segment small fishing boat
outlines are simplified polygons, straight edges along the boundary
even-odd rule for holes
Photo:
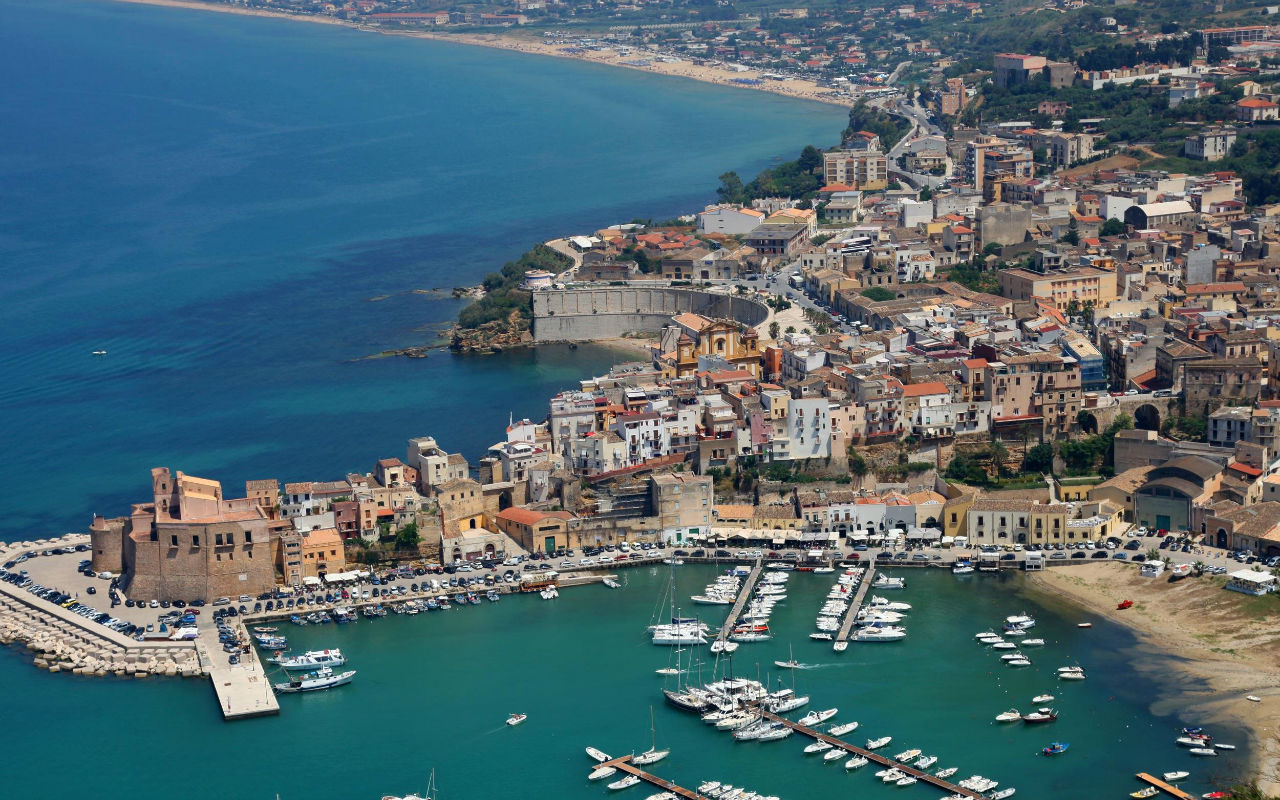
[[[1067,752],[1067,748],[1071,746],[1071,742],[1050,742],[1048,746],[1040,749],[1041,755],[1052,756],[1057,756]]]
[[[103,356],[107,355],[108,350],[102,349],[99,349],[92,351],[92,355],[97,356]]]
[[[281,693],[293,693],[324,690],[347,684],[355,677],[357,671],[351,670],[336,674],[330,667],[324,667],[304,676],[292,678],[287,682],[278,683],[274,684],[274,689]]]
[[[527,718],[527,714],[517,713],[513,713],[507,718],[506,723],[509,726],[515,726],[524,722]]]
[[[832,745],[828,742],[824,740],[818,740],[805,747],[803,752],[806,754],[815,754],[832,748]]]
[[[602,579],[602,584],[609,588],[614,589],[621,589],[621,584],[617,580],[611,577],[606,577]]]
[[[831,641],[835,638],[831,633],[821,632],[809,634],[809,638],[813,640],[826,641]]]
[[[279,628],[271,626],[260,626],[252,628],[255,633],[274,633],[278,632]]]
[[[1257,696],[1252,695],[1248,695],[1244,698],[1248,701],[1253,702],[1261,702],[1261,698]]]
[[[868,740],[866,744],[866,749],[873,750],[883,747],[889,744],[892,740],[892,736],[886,736],[880,738]]]
[[[948,778],[953,775],[958,771],[958,767],[949,767],[939,770],[935,773],[936,777],[943,778],[943,779]]]
[[[1159,793],[1160,790],[1154,786],[1150,786],[1130,793],[1130,797],[1143,799],[1152,797]]]
[[[606,753],[596,748],[588,746],[585,750],[588,756],[594,760],[601,763],[611,760],[611,757]]]
[[[1055,695],[1046,694],[1042,694],[1032,698],[1032,702],[1038,704],[1051,702],[1055,699]]]
[[[1190,773],[1186,771],[1174,771],[1172,772],[1168,772],[1162,773],[1162,778],[1167,782],[1172,783],[1186,779]]]
[[[1208,746],[1210,743],[1207,737],[1199,736],[1189,735],[1176,738],[1175,743],[1182,746],[1191,748]]]
[[[1188,752],[1193,755],[1200,757],[1216,757],[1218,754],[1217,750],[1212,748],[1198,747],[1193,747]]]
[[[345,658],[339,649],[325,649],[327,650],[308,651],[296,656],[287,656],[279,652],[266,660],[270,663],[274,663],[287,670],[309,670],[321,667],[330,667],[341,666],[345,664]]]
[[[679,669],[672,667],[668,667],[666,668],[662,668],[655,670],[656,674],[667,676],[675,675],[679,675],[681,671]]]
[[[1232,744],[1218,743],[1214,743],[1213,747],[1219,750],[1235,750],[1236,746]]]
[[[1117,604],[1117,610],[1124,610],[1130,608],[1134,605],[1134,601],[1127,599]]]
[[[1012,787],[1007,787],[1007,788],[988,794],[989,800],[1004,800],[1004,799],[1012,796],[1016,791],[1016,789]]]

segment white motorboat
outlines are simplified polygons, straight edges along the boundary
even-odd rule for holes
[[[916,760],[914,766],[919,769],[924,770],[928,769],[938,762],[938,758],[935,756],[923,756]]]
[[[846,761],[844,767],[847,770],[854,770],[860,768],[868,763],[868,759],[862,756],[856,756]]]
[[[955,774],[959,769],[956,767],[949,767],[937,771],[935,775],[940,778],[948,778]]]
[[[330,667],[341,666],[345,664],[345,658],[339,649],[328,649],[322,650],[308,651],[296,656],[279,655],[267,659],[269,663],[274,663],[287,670],[309,670],[321,667]]]
[[[729,595],[716,594],[712,595],[695,595],[691,596],[691,600],[696,604],[705,605],[731,605],[735,602],[735,598]]]
[[[1006,630],[1015,629],[1028,629],[1036,625],[1036,620],[1032,617],[1024,613],[1024,614],[1011,615],[1005,618],[1004,626]]]
[[[292,678],[286,682],[273,684],[275,691],[282,693],[291,693],[324,690],[347,684],[355,677],[357,671],[351,670],[336,674],[330,667],[323,667],[302,677]]]
[[[719,789],[721,785],[721,783],[717,781],[709,781],[703,783],[698,786],[697,791],[700,794],[709,794]]]
[[[1022,637],[1026,635],[1026,631],[1023,629],[1016,628],[1014,629],[1007,630],[1004,632],[1004,636],[1009,637]]]
[[[889,768],[891,769],[884,770],[882,774],[878,772],[877,774],[884,783],[893,783],[904,776],[906,774],[896,768]]]
[[[811,570],[815,574],[827,574],[834,573],[835,571],[834,567],[818,567]]]
[[[877,574],[872,584],[873,588],[885,590],[898,590],[905,589],[905,579],[900,577],[893,577],[883,574]]]
[[[1178,738],[1174,741],[1179,745],[1191,748],[1208,746],[1209,742],[1206,740],[1201,738],[1188,736],[1183,736]]]
[[[880,738],[868,740],[866,744],[866,750],[876,750],[889,744],[892,740],[892,736],[886,736]]]
[[[1023,654],[1016,652],[1011,653],[1007,653],[1000,656],[1001,661],[1009,661],[1024,658]]]
[[[1216,750],[1211,748],[1197,747],[1190,749],[1188,752],[1193,755],[1201,757],[1216,757],[1218,754]]]
[[[733,653],[738,649],[739,645],[735,642],[725,642],[724,645],[723,652],[728,653]]]
[[[842,758],[848,755],[847,751],[839,748],[833,748],[824,754],[823,758],[824,762],[831,762]]]
[[[824,740],[816,740],[805,747],[803,752],[806,754],[815,754],[832,748],[832,745],[828,742]]]
[[[1025,647],[1038,646],[1044,646],[1045,642],[1042,638],[1030,638],[1022,640],[1021,645]]]
[[[679,800],[677,795],[671,792],[661,792],[650,795],[646,800]]]
[[[877,642],[896,641],[905,638],[907,634],[906,629],[896,626],[875,626],[861,628],[854,632],[853,639],[859,642]]]
[[[682,566],[685,562],[681,559],[677,558],[667,558],[663,559],[662,563],[669,565],[678,566]]]
[[[984,792],[993,789],[998,785],[998,781],[991,780],[979,775],[975,775],[958,783],[960,787],[979,792]]]
[[[991,630],[980,632],[974,635],[975,640],[981,640],[985,638],[1000,638],[998,634]]]
[[[973,566],[968,564],[958,564],[952,567],[952,573],[955,575],[961,575],[973,573],[975,570]]]
[[[843,652],[847,649],[848,645],[848,641],[838,641],[833,646],[833,652]]]
[[[826,721],[835,716],[838,712],[838,708],[831,708],[826,710],[816,711],[811,711],[799,720],[798,724],[802,726],[809,727]]]
[[[1016,789],[1012,787],[1008,787],[987,795],[992,800],[1005,800],[1005,798],[1011,797],[1016,791]]]
[[[823,632],[809,634],[809,638],[813,640],[826,641],[831,641],[835,638],[831,633]]]
[[[837,737],[850,733],[857,729],[859,725],[859,723],[855,721],[832,727],[829,731],[829,735]]]
[[[809,696],[791,696],[766,702],[773,714],[785,714],[800,708],[808,704],[810,700]]]
[[[868,607],[877,610],[904,612],[912,610],[912,605],[904,602],[889,601],[885,598],[873,595],[868,602]],[[896,581],[902,579],[892,579]]]
[[[657,674],[667,676],[679,675],[682,671],[673,667],[669,667],[665,668],[661,668],[654,671]]]
[[[1174,771],[1172,772],[1166,772],[1162,774],[1162,778],[1167,782],[1172,783],[1186,779],[1190,773],[1186,771]]]
[[[1236,746],[1232,744],[1220,743],[1214,743],[1213,747],[1220,750],[1235,750]]]
[[[611,757],[606,753],[596,748],[588,746],[585,750],[588,756],[594,760],[601,763],[611,760]]]
[[[1060,674],[1072,672],[1083,672],[1084,668],[1080,666],[1065,666],[1057,668],[1056,672]]]
[[[901,787],[912,785],[917,783],[918,779],[912,776],[907,775],[896,780],[894,785]]]
[[[1018,709],[1011,709],[996,716],[995,719],[998,722],[1010,722],[1021,721],[1022,716]]]
[[[1026,667],[1031,666],[1032,662],[1024,657],[1006,661],[1005,664],[1011,667]]]
[[[602,579],[602,583],[607,587],[613,589],[621,589],[621,584],[617,580],[611,577],[606,577]]]
[[[1011,650],[1016,649],[1017,645],[1015,643],[1006,641],[999,641],[991,644],[992,649],[1003,650]]]
[[[609,766],[602,767],[599,767],[588,775],[588,780],[596,781],[604,779],[616,774],[617,770],[615,767]]]
[[[1057,675],[1060,680],[1085,680],[1087,675],[1082,671],[1072,671],[1070,672],[1061,672]]]
[[[923,751],[913,748],[902,752],[894,756],[894,760],[900,762],[907,762],[920,756]]]
[[[1038,704],[1051,702],[1055,699],[1055,695],[1045,694],[1041,694],[1032,698],[1032,702]]]
[[[611,790],[620,790],[632,787],[640,783],[641,779],[635,775],[628,775],[618,780],[607,784],[607,788]]]
[[[992,635],[977,639],[981,644],[988,645],[992,645],[1003,642],[1005,641],[1001,636]]]
[[[509,726],[516,726],[527,720],[527,714],[519,713],[513,713],[507,718],[506,723]]]

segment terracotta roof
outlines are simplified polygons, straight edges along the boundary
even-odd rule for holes
[[[545,512],[537,511],[513,506],[498,513],[497,518],[501,520],[513,522],[526,525],[532,525],[544,519],[548,516]]]
[[[938,381],[915,384],[908,384],[903,387],[903,397],[916,397],[939,394],[948,394],[948,390],[944,384]]]

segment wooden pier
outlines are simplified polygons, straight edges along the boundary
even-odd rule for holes
[[[1194,800],[1194,796],[1154,776],[1147,773],[1137,773],[1136,777],[1152,786],[1156,787],[1180,800]]]
[[[716,639],[722,642],[727,641],[743,610],[750,599],[753,591],[763,571],[763,560],[757,559],[756,563],[744,582],[743,586]]]
[[[605,767],[614,767],[620,771],[638,777],[643,781],[671,793],[689,800],[710,800],[703,795],[647,772],[630,763],[632,755],[627,755],[604,762],[592,765],[592,771]]]
[[[875,570],[875,563],[871,562],[866,567],[857,590],[835,639],[835,643],[847,642],[863,603],[873,581]]]
[[[817,740],[824,741],[850,754],[865,757],[870,761],[886,767],[895,768],[921,782],[960,796],[981,800],[985,800],[984,794],[966,789],[936,776],[867,749],[856,746],[837,738],[768,712],[760,711],[762,718],[785,725],[797,732]]]

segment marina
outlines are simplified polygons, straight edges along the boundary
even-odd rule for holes
[[[1167,782],[1150,774],[1143,772],[1135,774],[1137,778],[1158,789],[1180,800],[1195,800],[1194,796]]]
[[[753,596],[753,592],[764,569],[763,562],[758,558],[743,583],[736,600],[731,609],[717,636],[717,640],[722,646],[728,640],[744,609]]]
[[[842,644],[847,643],[858,618],[858,614],[874,581],[875,571],[875,564],[872,562],[867,565],[862,577],[855,595],[851,603],[837,635],[834,647],[839,649]]]

